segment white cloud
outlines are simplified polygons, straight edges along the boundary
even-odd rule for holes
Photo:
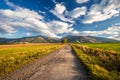
[[[64,5],[60,4],[56,4],[55,11],[59,14],[63,14],[66,9],[66,7]]]
[[[101,36],[113,39],[120,40],[120,24],[116,24],[112,26],[107,28],[107,29],[99,31],[83,31],[79,32],[80,35],[89,36]]]
[[[31,36],[31,33],[27,32],[26,34],[27,36]]]
[[[72,17],[73,18],[77,18],[81,16],[81,15],[85,15],[86,13],[86,9],[87,11],[86,7],[78,7],[73,10],[68,12],[69,11],[66,11],[66,15]]]
[[[65,22],[69,22],[74,24],[75,23],[74,19],[76,19],[80,17],[81,16],[86,14],[87,8],[85,7],[78,7],[74,9],[71,11],[67,11],[65,6],[62,4],[56,4],[55,8],[52,10],[49,11],[51,12],[61,20]]]
[[[64,23],[66,22],[57,21],[53,21],[49,23],[50,27],[50,31],[56,33],[54,34],[59,34],[68,33],[72,31],[74,29],[70,27],[72,26],[72,24]]]
[[[39,20],[43,19],[43,16],[39,15],[37,12],[29,10],[30,9],[22,8],[17,8],[19,9],[12,11],[14,10],[6,9],[7,10],[2,9],[1,8],[0,13],[3,17],[4,16],[11,18],[17,18],[15,19],[19,18],[17,19],[21,18],[20,19],[22,18],[23,19],[29,16],[30,17],[32,17],[36,19],[41,19]],[[21,12],[22,12],[22,13],[21,14]]]
[[[115,16],[118,16],[120,12],[120,4],[119,6],[120,2],[119,0],[108,0],[110,1],[106,0],[102,0],[100,4],[93,4],[90,9],[90,10],[87,14],[86,16],[85,14],[85,20],[84,18],[83,23],[88,24],[92,24],[90,23],[96,22],[103,21],[111,18]]]
[[[73,23],[75,22],[71,19],[65,17],[64,12],[66,11],[66,7],[62,4],[56,4],[55,8],[53,9],[55,10],[50,10],[50,12],[51,12],[61,20],[67,22]]]
[[[46,22],[44,16],[43,16],[39,14],[40,13],[45,14],[41,12],[42,11],[36,12],[34,11],[29,9],[20,7],[15,5],[7,0],[6,1],[7,5],[8,5],[14,8],[14,10],[6,9],[0,9],[0,34],[16,34],[19,29],[20,28],[25,29],[25,30],[30,33],[26,33],[28,36],[34,33],[38,33],[42,35],[47,36],[59,38],[63,37],[61,36],[57,36],[60,35],[67,34],[82,35],[98,36],[103,35],[107,35],[108,38],[112,38],[115,39],[120,40],[120,24],[113,25],[113,26],[108,28],[108,29],[100,31],[83,31],[79,32],[79,31],[73,29],[72,27],[76,19],[82,16],[83,15],[85,16],[85,20],[84,18],[83,23],[88,24],[95,22],[102,21],[113,17],[119,15],[120,11],[120,4],[119,6],[120,1],[118,0],[109,0],[109,3],[108,0],[101,0],[103,1],[99,4],[96,4],[92,5],[88,13],[86,7],[78,7],[70,11],[67,11],[66,7],[62,4],[58,3],[57,2],[55,8],[52,10],[49,11],[51,12],[61,20],[62,21],[55,21],[55,20],[48,22]],[[81,1],[85,2],[85,0],[81,0]],[[80,4],[80,0],[79,1]],[[107,3],[108,1],[108,5]]]
[[[69,24],[65,22],[59,21],[52,21],[48,22],[44,21],[44,17],[39,14],[36,12],[35,11],[24,8],[17,6],[10,2],[6,0],[6,3],[10,6],[16,9],[12,10],[8,9],[0,9],[0,34],[13,34],[17,33],[17,31],[21,28],[27,31],[28,32],[30,32],[25,34],[28,35],[28,36],[32,34],[33,33],[38,33],[45,36],[60,38],[62,36],[57,36],[60,34],[68,33],[74,29],[70,27],[73,25],[71,24]],[[63,13],[65,9],[64,5],[63,7],[62,5],[57,5],[57,8],[55,8],[56,12],[56,13],[60,14],[64,14]],[[56,9],[61,8],[59,7],[61,6],[61,7],[62,10],[60,11]]]
[[[96,22],[103,21],[109,19],[113,17],[118,16],[120,15],[120,7],[119,3],[120,5],[120,0],[101,0],[101,1],[98,5],[98,3],[92,5],[88,11],[86,7],[78,7],[72,10],[73,11],[68,11],[64,5],[59,3],[55,3],[56,5],[54,9],[50,11],[61,20],[66,22],[75,23],[75,19],[77,19],[83,15],[84,15],[84,17],[82,21],[82,23],[86,24],[90,24]],[[77,3],[84,3],[90,1],[88,0],[76,0]]]
[[[1,27],[0,28],[0,33],[4,34],[7,33],[12,34],[10,33],[15,33],[17,31],[12,27],[8,25],[4,24],[1,25],[0,23]]]
[[[39,12],[40,14],[44,14],[45,16],[46,12],[42,11],[38,10],[40,11]]]
[[[75,36],[73,35],[77,36],[80,36],[81,34],[79,31],[75,30],[74,29],[71,33],[71,35]]]
[[[7,33],[12,33],[13,32],[14,33],[16,31],[12,31],[20,27],[24,28],[28,28],[32,29],[35,28],[33,29],[37,28],[41,28],[37,25],[40,25],[40,22],[42,26],[41,27],[45,28],[46,27],[42,21],[40,21],[44,18],[36,12],[35,11],[31,11],[28,9],[26,9],[22,8],[24,9],[20,8],[19,10],[19,8],[16,10],[10,10],[8,9],[4,10],[0,10],[0,19],[1,17],[0,21],[0,25],[1,25],[0,29],[2,29],[4,27],[5,28],[4,31],[6,32],[7,30]],[[31,19],[31,23],[30,21]]]
[[[11,7],[15,8],[19,8],[19,7],[10,2],[8,1],[10,0],[5,0],[6,4]]]
[[[75,30],[71,33],[75,34],[79,34],[79,31]]]
[[[56,0],[51,0],[56,4],[57,3]]]
[[[85,3],[89,1],[90,0],[76,0],[77,3]]]

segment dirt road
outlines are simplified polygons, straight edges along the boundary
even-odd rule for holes
[[[15,71],[4,77],[1,77],[0,80],[87,80],[87,78],[83,69],[79,61],[74,54],[74,53],[70,46],[68,45],[63,48],[53,53],[48,55],[49,56],[46,56],[41,59],[36,60],[31,63],[30,63]]]

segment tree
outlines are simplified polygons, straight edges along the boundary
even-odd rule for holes
[[[62,41],[61,39],[61,43],[66,44],[67,43],[67,39],[65,37]]]

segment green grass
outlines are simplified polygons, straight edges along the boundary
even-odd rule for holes
[[[117,43],[113,42],[115,43],[82,43],[81,45],[87,46],[93,48],[99,48],[99,49],[111,51],[118,52],[120,53],[120,42],[115,42]]]
[[[88,75],[91,80],[120,80],[120,54],[116,52],[116,53],[110,50],[108,51],[106,51],[107,47],[105,50],[101,48],[95,48],[96,45],[92,44],[89,44],[89,47],[87,47],[88,43],[87,45],[85,44],[86,45],[81,44],[83,45],[77,44],[72,44],[72,46],[78,57],[81,61],[84,66],[85,69]],[[93,47],[90,47],[90,45],[94,45],[94,49]],[[106,43],[106,44],[110,45],[107,43]],[[104,47],[105,49],[105,46]],[[117,47],[116,48],[117,50]]]
[[[1,47],[3,48],[0,48],[0,76],[6,75],[7,74],[17,69],[25,64],[34,60],[42,57],[43,56],[47,55],[47,54],[56,50],[64,46],[65,45],[57,44],[49,44],[45,45],[36,45],[20,46],[13,46],[15,45],[3,46],[4,47],[0,46]]]

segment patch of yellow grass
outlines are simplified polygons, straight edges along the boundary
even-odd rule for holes
[[[33,61],[34,59],[41,58],[43,56],[47,55],[47,54],[56,50],[59,49],[65,45],[59,44],[45,44],[41,45],[35,44],[36,45],[31,44],[33,45],[28,45],[22,46],[24,45],[20,46],[22,45],[19,46],[13,45],[10,46],[9,44],[9,47],[7,46],[3,48],[0,49],[0,76],[6,75],[6,74],[10,73],[10,72],[15,70],[21,66],[22,66],[27,63]]]

